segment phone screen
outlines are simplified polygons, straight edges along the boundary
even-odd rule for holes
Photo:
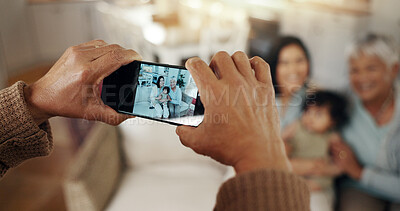
[[[197,87],[189,71],[185,67],[139,61],[135,61],[127,65],[123,66],[103,80],[101,95],[103,102],[118,112],[169,123],[176,125],[186,125],[197,126],[203,121],[204,108],[200,100]]]

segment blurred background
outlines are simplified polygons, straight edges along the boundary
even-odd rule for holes
[[[302,39],[310,51],[313,69],[311,78],[318,85],[324,88],[343,90],[347,87],[347,62],[345,58],[345,48],[356,38],[368,32],[375,32],[389,35],[400,43],[400,1],[396,0],[215,0],[112,0],[106,1],[92,0],[0,0],[0,88],[6,87],[21,79],[30,83],[43,76],[68,47],[94,39],[102,39],[110,43],[116,43],[126,48],[134,49],[142,55],[144,60],[181,65],[190,57],[197,56],[208,62],[215,52],[222,50],[232,53],[238,50],[244,51],[251,56],[266,57],[277,38],[282,35],[294,35]],[[55,150],[50,157],[34,159],[9,172],[0,183],[0,210],[64,210],[71,207],[65,197],[64,180],[71,162],[78,156],[81,147],[89,135],[95,136],[91,129],[95,124],[91,122],[55,117],[52,121],[55,144]],[[102,208],[107,207],[106,203],[98,206]],[[109,201],[111,196],[103,196]]]
[[[346,82],[329,80],[333,74],[339,76],[345,73],[346,67],[343,53],[345,48],[356,36],[369,31],[387,34],[400,41],[400,15],[397,11],[400,2],[395,0],[250,0],[246,1],[234,0],[117,0],[113,1],[71,0],[15,0],[13,1],[1,1],[0,36],[0,87],[4,87],[16,77],[27,73],[32,69],[52,65],[67,47],[93,39],[103,39],[108,42],[117,43],[125,47],[134,49],[141,53],[145,60],[176,64],[182,64],[188,57],[199,56],[206,61],[217,50],[225,50],[231,53],[237,50],[242,50],[252,55],[266,56],[276,38],[280,35],[295,35],[301,38],[311,51],[314,72],[312,78],[329,88],[342,87]]]

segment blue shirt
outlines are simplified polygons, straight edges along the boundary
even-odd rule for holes
[[[307,88],[303,87],[293,95],[288,104],[284,115],[282,114],[283,110],[282,110],[284,105],[283,104],[281,100],[277,97],[276,100],[277,108],[280,118],[280,124],[281,132],[285,127],[294,122],[294,121],[299,119],[302,113],[302,107],[305,99],[306,93],[306,89]]]
[[[178,105],[180,105],[182,98],[182,94],[181,90],[177,85],[176,88],[175,92],[174,92],[171,87],[170,90],[169,94],[171,98],[171,99],[170,103]]]
[[[350,121],[342,131],[342,136],[352,149],[361,165],[364,166],[360,181],[350,180],[352,179],[345,180],[342,185],[359,189],[372,195],[387,200],[394,202],[400,202],[400,123],[400,95],[398,85],[395,90],[395,108],[394,115],[389,123],[383,126],[378,126],[375,121],[364,107],[358,98],[354,96],[352,97],[353,107],[351,114]]]

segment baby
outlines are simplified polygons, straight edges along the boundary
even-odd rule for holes
[[[158,95],[155,99],[159,101],[162,106],[163,112],[163,118],[168,118],[169,114],[168,104],[167,106],[168,101],[171,101],[171,97],[169,96],[170,88],[166,86],[164,87],[163,87],[162,91],[159,96]]]
[[[304,177],[308,184],[311,191],[311,210],[332,210],[333,201],[332,188],[333,177],[341,173],[341,171],[331,160],[329,152],[329,146],[332,141],[338,140],[338,130],[347,122],[348,116],[346,111],[347,103],[343,97],[332,92],[326,91],[317,91],[308,96],[303,106],[303,113],[300,120],[296,121],[287,127],[282,133],[282,137],[285,142],[288,155],[292,164],[294,172]]]

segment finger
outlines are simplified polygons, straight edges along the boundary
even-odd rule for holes
[[[95,72],[93,75],[94,79],[95,79],[97,84],[107,76],[122,66],[130,63],[135,60],[140,60],[142,59],[140,55],[134,51],[132,50],[121,49],[117,49],[115,50],[109,51],[109,52],[95,60],[91,62],[91,70]]]
[[[104,45],[97,48],[93,48],[85,49],[85,55],[87,55],[91,61],[92,61],[112,51],[117,51],[115,50],[123,49],[122,47],[116,44],[112,44],[110,45]]]
[[[343,148],[339,145],[332,144],[331,148],[333,152],[339,152],[343,150]]]
[[[240,76],[232,59],[227,52],[221,51],[215,54],[212,59],[210,64],[210,68],[214,71],[217,76],[217,78],[222,79],[225,77],[236,77]]]
[[[105,41],[101,40],[91,40],[91,41],[77,45],[77,47],[82,48],[91,47],[100,46],[107,45],[107,43]]]
[[[333,148],[338,151],[350,151],[349,147],[342,142],[336,142],[338,143],[333,143]]]
[[[333,162],[340,167],[343,168],[342,161],[344,161],[337,156],[334,156],[333,158]]]
[[[253,69],[255,73],[255,76],[257,80],[263,83],[270,84],[272,85],[272,80],[271,76],[270,69],[269,65],[264,60],[257,56],[252,58],[251,57],[250,62],[251,66]]]
[[[196,129],[195,127],[187,126],[178,126],[176,129],[176,133],[179,137],[181,142],[184,146],[188,147],[196,151],[197,140],[198,136],[194,135],[196,134]]]
[[[339,156],[339,153],[343,150],[339,149],[332,149],[330,150],[332,155],[336,157],[337,156]]]
[[[199,58],[195,57],[194,58],[190,58],[185,64],[186,67],[190,72],[199,90],[200,94],[204,96],[206,92],[207,85],[212,85],[218,82],[218,80],[216,76],[212,71],[208,65],[203,61]]]
[[[103,45],[95,45],[91,46],[93,45],[90,46],[78,47],[79,50],[83,51],[97,48],[108,45],[109,44],[105,44]]]
[[[245,78],[250,78],[250,77],[254,78],[254,73],[251,67],[249,60],[247,56],[244,52],[238,51],[232,55],[232,58],[237,69]]]

